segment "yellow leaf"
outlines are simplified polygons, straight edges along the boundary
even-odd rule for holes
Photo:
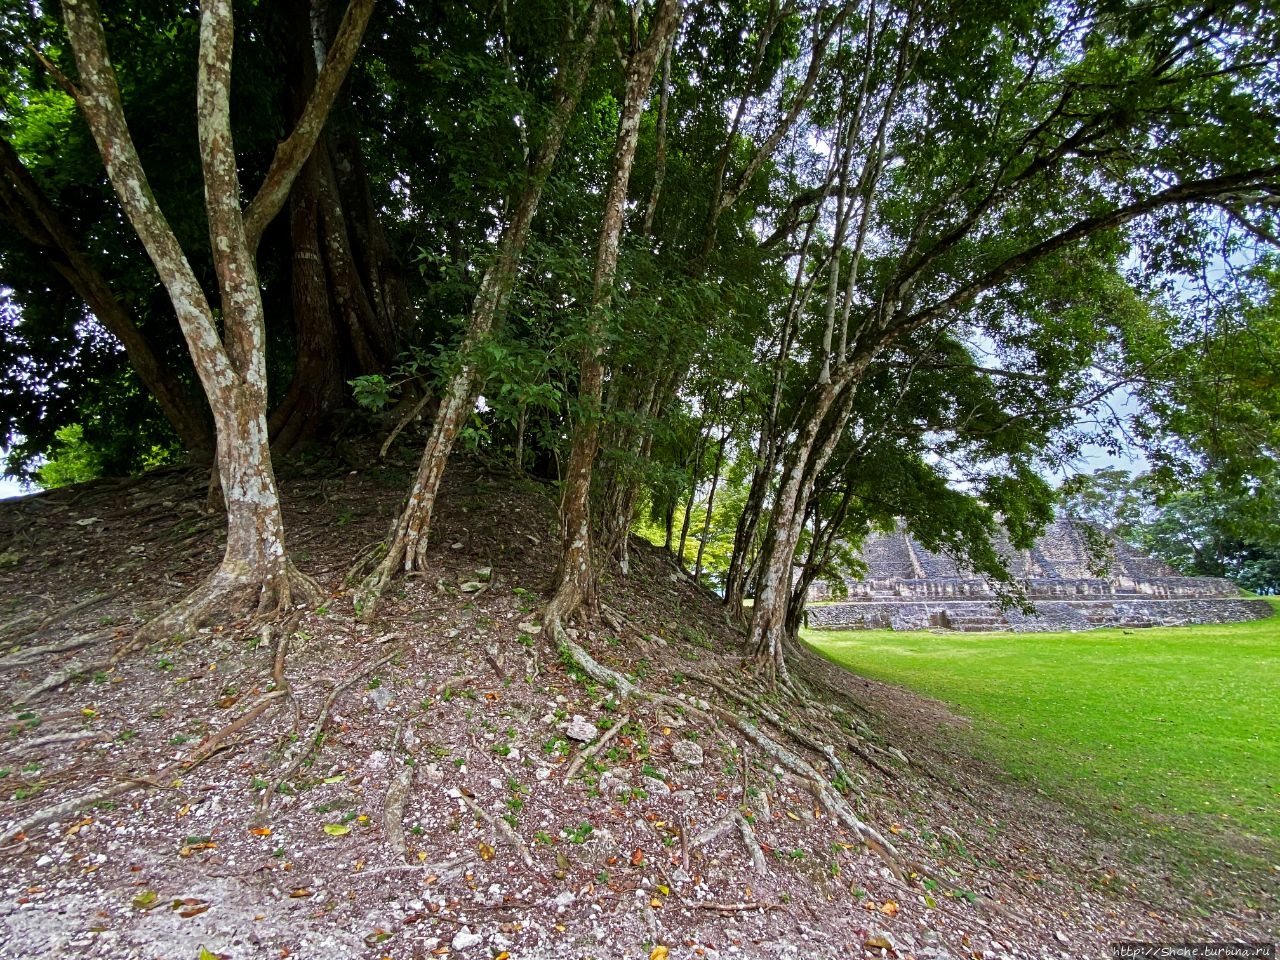
[[[652,949],[649,956],[649,960],[667,960],[669,953],[668,947],[664,945],[658,945]]]
[[[650,900],[650,906],[654,908],[659,908],[662,906],[662,902],[659,898],[655,897]]]
[[[272,834],[271,828],[267,827],[254,827],[250,828],[250,832],[255,835],[264,837]]]
[[[368,815],[361,814],[357,816],[357,822],[362,823],[366,823],[369,819]]]
[[[791,811],[786,811],[786,816],[791,819],[798,822],[802,819],[799,816]]]
[[[478,849],[480,856],[483,861],[489,861],[494,857],[495,853],[494,848],[483,841],[478,844]]]
[[[331,836],[342,836],[348,834],[352,828],[343,824],[332,823],[323,825],[323,832]]]
[[[135,908],[144,910],[150,908],[156,904],[158,900],[158,894],[153,890],[147,890],[137,896],[133,899],[132,904]]]
[[[199,948],[198,960],[218,960],[218,956],[203,946]]]
[[[898,903],[890,900],[883,903],[879,908],[881,913],[891,917],[896,916],[899,911]]]
[[[494,960],[510,960],[510,953],[504,950],[495,957]]]

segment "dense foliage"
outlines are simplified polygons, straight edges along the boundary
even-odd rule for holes
[[[245,229],[262,318],[216,331],[250,393],[260,363],[273,456],[345,429],[390,430],[424,412],[433,425],[406,508],[377,566],[354,569],[370,612],[388,578],[413,567],[428,532],[439,473],[460,438],[486,456],[564,484],[565,531],[557,617],[591,602],[591,571],[626,560],[626,531],[638,517],[734,607],[755,593],[754,637],[776,666],[809,582],[851,564],[850,544],[901,516],[927,547],[946,550],[998,582],[1009,578],[991,543],[998,520],[1023,544],[1053,515],[1049,471],[1072,468],[1088,445],[1145,447],[1170,517],[1209,510],[1215,489],[1237,502],[1275,486],[1277,403],[1275,209],[1280,183],[1280,20],[1271,4],[1022,0],[1009,4],[805,0],[504,2],[377,4],[348,77],[324,110],[325,128],[292,168],[287,153],[329,83],[346,4],[286,0],[230,3],[121,0],[81,21],[54,2],[9,5],[0,17],[0,299],[3,440],[9,473],[29,474],[42,457],[76,465],[40,473],[44,483],[136,469],[184,452],[214,455],[227,486],[256,406],[228,416],[182,313],[184,300],[146,236],[171,235],[214,314],[232,302],[224,231]],[[122,205],[129,177],[103,175],[112,129],[94,110],[92,18],[104,29],[123,115],[164,224]],[[1187,570],[1270,570],[1252,553],[1274,528],[1274,507],[1215,537],[1248,547],[1193,549]],[[277,182],[289,188],[279,216],[258,217]],[[203,111],[220,95],[228,102],[226,137]],[[197,68],[199,51],[224,50],[221,75]],[[209,153],[235,142],[231,169]]]

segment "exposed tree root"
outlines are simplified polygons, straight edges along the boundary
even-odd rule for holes
[[[36,811],[8,828],[1,843],[18,842],[26,832],[38,826],[126,792],[136,787],[152,787],[170,783],[177,774],[184,773],[204,762],[226,747],[227,740],[244,729],[273,704],[285,697],[285,690],[273,690],[260,697],[243,713],[233,721],[204,739],[188,754],[165,765],[147,777],[137,776],[119,780],[112,784]]]
[[[12,700],[12,707],[25,706],[45,693],[81,676],[110,666],[112,661],[89,663],[79,660],[73,660],[38,683],[24,691]]]
[[[622,729],[630,721],[630,717],[624,717],[602,735],[596,742],[581,750],[570,764],[563,778],[566,783],[573,778],[586,761],[599,754],[603,749]]]
[[[339,696],[364,677],[403,652],[401,648],[397,648],[376,660],[362,666],[332,688],[305,734],[296,741],[294,749],[285,754],[283,766],[264,790],[260,803],[260,811],[265,814],[269,810],[272,798],[277,789],[291,778],[309,757],[319,750],[320,736],[328,719],[332,705]],[[382,640],[394,639],[394,635],[389,635]]]
[[[734,813],[734,820],[737,825],[744,844],[747,848],[754,871],[760,875],[768,874],[768,868],[764,853],[756,837],[753,827],[742,813]]]
[[[0,842],[6,846],[22,842],[28,832],[36,827],[76,812],[84,808],[115,797],[136,787],[153,785],[153,780],[140,777],[135,777],[117,781],[109,786],[103,787],[39,810],[9,827]]]
[[[468,792],[460,788],[452,788],[448,794],[458,801],[478,818],[483,820],[502,837],[505,842],[516,849],[526,867],[533,869],[534,862],[528,847],[507,822],[496,818],[476,802]]]
[[[101,734],[95,731],[82,730],[80,731],[67,731],[52,734],[16,743],[11,749],[15,751],[27,751],[60,744],[102,738]]]
[[[66,622],[77,615],[102,604],[118,596],[122,591],[116,590],[110,592],[94,594],[71,606],[63,609],[43,612],[34,611],[23,615],[0,626],[0,638],[10,639],[11,633],[13,639],[29,636],[47,628],[52,624],[58,621]],[[22,629],[34,622],[34,626],[27,629]]]
[[[684,696],[674,697],[645,690],[615,671],[600,664],[569,638],[559,620],[549,616],[544,626],[560,649],[566,653],[592,678],[615,689],[619,697],[634,696],[673,708],[690,709],[720,720],[735,729],[783,767],[811,783],[817,799],[838,821],[881,857],[895,874],[906,881],[900,857],[892,844],[873,828],[861,821],[848,802],[821,773],[805,760],[776,741],[762,730],[746,722],[730,710],[695,698]]]
[[[383,833],[397,860],[403,861],[407,855],[407,844],[403,825],[404,811],[412,784],[415,768],[406,764],[393,773],[384,796],[383,817]],[[392,756],[394,757],[396,744],[400,741],[403,725],[397,729],[392,746]]]
[[[128,653],[154,642],[189,635],[214,617],[241,614],[265,621],[292,612],[296,605],[313,606],[321,600],[322,592],[314,580],[297,570],[287,559],[281,574],[260,579],[225,562],[201,585],[169,609],[142,626],[122,648],[121,653]]]
[[[68,652],[90,646],[113,635],[111,630],[104,630],[80,634],[62,641],[22,649],[0,659],[0,670],[24,667],[45,656]]]

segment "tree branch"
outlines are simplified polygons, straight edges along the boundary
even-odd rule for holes
[[[325,61],[293,132],[278,147],[262,184],[244,216],[246,240],[251,252],[255,251],[266,227],[282,208],[287,199],[293,183],[320,135],[362,40],[375,0],[351,0],[327,54]]]

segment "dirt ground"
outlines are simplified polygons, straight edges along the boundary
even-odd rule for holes
[[[769,695],[744,668],[742,640],[714,599],[647,544],[633,544],[630,575],[604,578],[602,619],[579,627],[575,639],[599,662],[689,707],[619,696],[549,646],[537,623],[556,558],[555,502],[548,487],[464,461],[453,466],[436,524],[431,572],[395,583],[375,622],[359,622],[343,587],[352,557],[381,538],[407,484],[407,464],[376,465],[373,455],[290,466],[281,472],[291,553],[329,592],[328,602],[274,625],[230,622],[111,661],[139,624],[198,582],[220,559],[221,517],[203,511],[206,475],[192,468],[59,490],[0,505],[0,926],[0,957],[233,958],[856,958],[1108,957],[1111,941],[1274,940],[1277,885],[1223,876],[1175,882],[1176,859],[1116,846],[1066,808],[1001,776],[965,745],[967,721],[906,692],[846,674],[808,654],[795,666],[806,700]],[[868,847],[827,804],[802,765],[810,765],[893,849]],[[800,765],[781,762],[761,742],[792,750]],[[720,709],[759,727],[731,724]]]

